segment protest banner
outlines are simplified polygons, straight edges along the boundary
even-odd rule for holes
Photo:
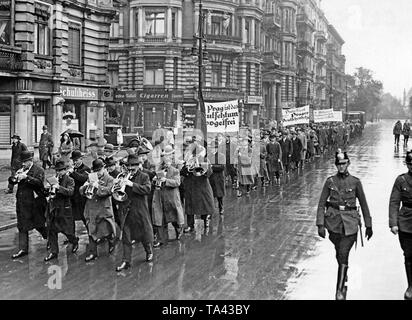
[[[322,110],[314,110],[314,121],[315,123],[330,122],[336,121],[334,117],[334,110],[332,109],[324,109]]]
[[[211,103],[205,102],[205,103],[207,130],[208,133],[214,133],[239,132],[239,111],[238,100],[234,100],[232,101],[223,102],[215,103]]]
[[[288,127],[286,126],[291,126],[299,124],[307,124],[309,123],[310,115],[310,109],[309,105],[303,107],[291,109],[286,109],[282,110],[283,122],[283,126]]]

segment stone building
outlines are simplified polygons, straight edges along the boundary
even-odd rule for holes
[[[38,143],[43,125],[47,124],[53,136],[57,148],[59,144],[60,134],[68,128],[79,130],[88,138],[92,138],[103,129],[105,101],[112,99],[109,89],[107,73],[107,62],[110,22],[115,13],[110,0],[2,0],[0,8],[1,35],[0,48],[0,147],[10,146],[10,135],[15,132],[21,136],[23,142],[32,147]]]

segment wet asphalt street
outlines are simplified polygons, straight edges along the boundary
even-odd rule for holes
[[[76,254],[70,253],[71,246],[62,245],[64,238],[60,236],[60,256],[54,263],[45,263],[43,259],[46,255],[46,244],[37,232],[31,232],[29,256],[14,261],[9,258],[17,248],[17,228],[0,232],[0,299],[230,299],[328,299],[334,299],[337,267],[332,244],[318,237],[315,222],[317,203],[325,179],[336,171],[331,155],[325,155],[306,166],[305,170],[291,173],[289,177],[282,177],[281,186],[272,186],[254,191],[250,195],[238,199],[232,189],[227,188],[224,219],[220,219],[216,209],[209,233],[205,234],[202,221],[196,220],[196,233],[189,235],[184,235],[180,241],[171,240],[167,245],[155,250],[153,263],[144,262],[145,254],[141,245],[134,245],[132,269],[118,274],[113,270],[121,260],[122,249],[119,243],[111,257],[107,253],[107,243],[99,246],[99,259],[88,264],[84,262],[87,239],[86,230],[78,224],[81,233],[80,248]],[[362,181],[373,219],[374,235],[364,246],[351,250],[347,299],[402,299],[406,284],[402,254],[397,238],[388,231],[388,199],[395,177],[406,170],[403,161],[404,150],[394,151],[392,131],[393,121],[382,121],[366,127],[362,139],[356,141],[347,149],[352,162],[349,171]],[[51,270],[61,270],[61,288],[49,289]],[[169,229],[170,237],[174,240],[174,231]],[[60,269],[49,268],[55,266]]]

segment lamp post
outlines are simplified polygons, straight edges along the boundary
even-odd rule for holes
[[[197,116],[196,127],[201,130],[205,145],[207,142],[207,134],[206,115],[204,102],[203,95],[203,77],[204,67],[203,62],[204,56],[203,45],[206,40],[204,34],[204,23],[205,17],[203,13],[202,7],[202,1],[200,0],[199,3],[199,15],[198,36],[193,37],[198,40],[198,105]]]
[[[348,80],[346,77],[346,81],[345,94],[346,94],[345,98],[346,102],[346,113],[348,113]]]

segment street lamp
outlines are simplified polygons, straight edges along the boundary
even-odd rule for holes
[[[204,67],[203,62],[204,56],[203,45],[206,41],[204,33],[204,26],[205,16],[202,9],[202,1],[200,0],[199,3],[199,15],[198,36],[194,36],[198,43],[198,48],[197,52],[198,56],[198,105],[197,116],[196,127],[201,130],[204,139],[204,143],[207,144],[207,134],[206,115],[203,94],[203,77]],[[197,51],[193,47],[192,52]]]

